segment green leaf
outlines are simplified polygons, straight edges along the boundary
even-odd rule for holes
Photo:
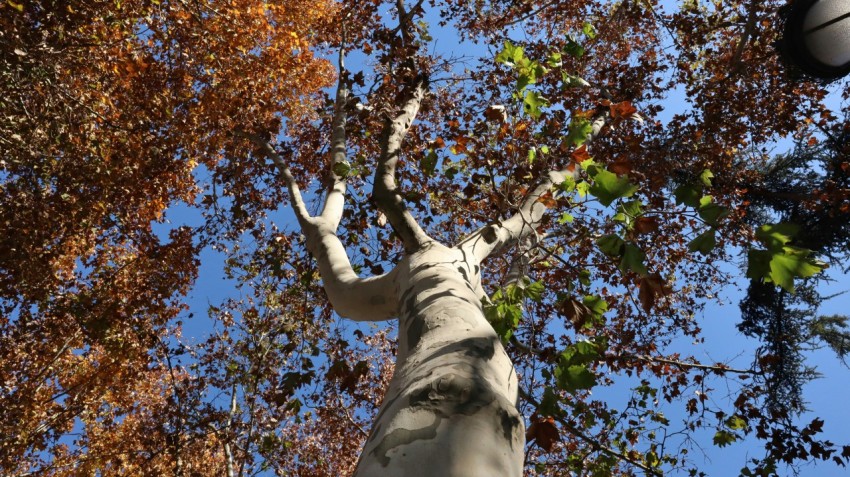
[[[632,200],[624,203],[620,205],[619,209],[624,213],[633,218],[640,216],[643,212],[643,202],[639,200]]]
[[[592,133],[592,124],[588,119],[582,118],[573,118],[571,121],[568,130],[568,134],[565,139],[569,147],[577,147],[587,141],[588,135]]]
[[[770,263],[773,255],[770,251],[764,250],[752,249],[748,251],[748,267],[746,275],[749,278],[759,280],[765,280],[769,281],[770,269]]]
[[[535,302],[540,302],[545,291],[544,285],[540,282],[532,282],[525,286],[524,291],[525,296],[529,299]]]
[[[438,157],[434,149],[428,149],[427,153],[423,155],[423,156],[420,160],[419,169],[423,172],[428,176],[433,176],[437,165]]]
[[[645,455],[645,461],[648,466],[652,468],[660,466],[660,461],[656,452],[652,451],[648,451]]]
[[[711,187],[712,185],[711,181],[714,177],[713,173],[710,170],[706,169],[700,174],[699,178],[702,184],[706,187]]]
[[[631,183],[627,177],[623,177],[606,170],[600,170],[593,178],[593,184],[589,190],[591,194],[598,198],[600,203],[605,206],[609,205],[615,200],[624,197],[630,197],[638,190],[638,186]]]
[[[537,92],[531,91],[527,91],[524,96],[523,101],[523,110],[533,118],[538,119],[542,113],[541,109],[549,104],[547,100]]]
[[[709,229],[698,236],[689,243],[688,248],[690,252],[697,252],[702,255],[706,256],[716,247],[715,230],[713,229]]]
[[[593,160],[593,158],[589,158],[581,162],[580,165],[586,172],[592,178],[601,171],[605,169],[598,163]]]
[[[579,272],[579,282],[583,285],[588,287],[591,283],[590,276],[591,278],[591,273],[588,269],[584,269]]]
[[[524,295],[523,289],[515,284],[511,284],[505,287],[505,292],[506,302],[512,304],[517,304],[521,302]]]
[[[749,250],[748,255],[748,263],[747,278],[761,279],[769,283],[774,283],[786,290],[793,293],[795,289],[793,282],[795,278],[806,278],[819,273],[826,268],[826,264],[810,257],[812,251],[796,247],[787,246],[771,250]]]
[[[585,50],[583,46],[576,41],[573,37],[569,36],[567,39],[567,43],[564,49],[565,53],[576,58],[581,58],[585,54]]]
[[[596,243],[602,252],[611,257],[619,257],[624,253],[625,243],[622,238],[615,234],[609,234],[598,239]]]
[[[561,414],[561,410],[558,404],[559,398],[551,387],[548,386],[544,388],[543,395],[540,401],[540,404],[537,410],[537,414],[544,416],[555,416]]]
[[[338,176],[342,178],[346,178],[351,171],[351,166],[349,162],[345,161],[340,161],[342,162],[337,162],[333,164],[332,169],[333,173]]]
[[[744,430],[747,426],[747,422],[741,416],[733,415],[726,420],[725,423],[730,429],[735,430]]]
[[[738,438],[734,434],[723,430],[719,430],[721,431],[717,431],[713,439],[713,443],[721,448],[731,444],[735,442]]]
[[[558,223],[562,225],[566,223],[572,223],[574,220],[574,216],[566,212],[564,212],[558,220]]]
[[[567,88],[582,87],[589,86],[588,82],[582,78],[576,75],[572,75],[566,72],[567,71],[562,71],[561,75],[562,75],[563,88]]]
[[[768,249],[774,249],[782,247],[788,243],[799,231],[799,225],[788,223],[779,223],[777,224],[765,224],[758,228],[756,232],[756,237],[766,245]]]
[[[594,26],[590,23],[586,22],[582,25],[582,30],[585,35],[588,39],[593,40],[596,36],[596,30]]]
[[[576,184],[575,188],[579,195],[579,196],[583,198],[587,196],[590,187],[589,183],[585,181],[581,181]]]
[[[570,345],[561,353],[559,362],[562,367],[566,367],[574,365],[585,365],[597,361],[608,348],[608,344],[606,338],[599,338],[593,341],[579,341]]]
[[[603,298],[596,295],[586,295],[583,299],[583,303],[594,315],[599,316],[605,313],[608,309],[608,303]]]
[[[590,371],[587,367],[579,365],[573,365],[565,368],[560,366],[555,368],[555,376],[557,384],[559,388],[568,392],[573,392],[584,389],[589,389],[596,385],[596,377],[594,373]]]
[[[559,189],[564,192],[568,194],[576,189],[576,182],[574,178],[567,176],[569,177],[565,177],[564,181],[559,184]]]
[[[505,40],[503,48],[497,55],[495,59],[496,62],[512,67],[523,59],[524,57],[523,47],[514,45],[509,40]]]
[[[700,205],[698,209],[698,212],[701,218],[708,224],[715,227],[718,226],[718,221],[728,215],[730,211],[725,207],[719,205],[713,202],[713,196],[707,195],[700,199]]]
[[[508,303],[501,300],[501,296],[498,292],[493,295],[492,300],[498,304],[485,306],[484,311],[485,317],[490,323],[499,336],[505,341],[509,339],[520,322],[522,315],[522,311],[518,305]]]
[[[812,276],[820,272],[825,268],[825,264],[808,257],[812,251],[795,247],[783,247],[783,253],[778,253],[773,256],[770,263],[770,280],[790,292],[794,292],[794,287],[793,282],[794,278],[804,278]]]
[[[626,243],[625,246],[623,255],[619,265],[620,270],[624,272],[630,270],[642,276],[646,275],[648,271],[644,263],[646,257],[644,252],[638,247],[632,243]]]
[[[691,184],[686,184],[678,187],[674,191],[674,196],[677,204],[683,204],[695,208],[700,206],[700,199],[702,196],[702,189]]]
[[[529,164],[533,164],[536,158],[536,149],[537,148],[533,147],[528,150],[528,160]]]

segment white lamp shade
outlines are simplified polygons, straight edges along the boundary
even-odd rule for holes
[[[805,16],[803,22],[804,42],[807,49],[812,56],[823,64],[835,67],[840,67],[850,62],[850,0],[821,0],[814,3]]]

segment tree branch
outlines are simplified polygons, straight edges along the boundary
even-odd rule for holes
[[[548,207],[542,199],[558,184],[569,178],[575,178],[578,170],[565,168],[557,171],[550,171],[547,175],[523,200],[515,214],[509,218],[498,223],[485,225],[460,242],[455,246],[469,251],[480,261],[516,243],[534,233]],[[607,110],[597,116],[592,123],[592,129],[587,138],[587,142],[598,136],[605,124],[608,114]]]
[[[276,165],[288,189],[292,206],[299,223],[303,227],[309,222],[311,217],[305,205],[298,185],[287,164],[268,142],[256,135],[237,129],[234,133],[238,136],[248,139],[257,146],[264,155]]]
[[[395,174],[403,140],[411,126],[427,91],[427,80],[424,75],[419,75],[413,81],[408,92],[408,97],[401,109],[394,118],[387,118],[380,139],[381,152],[375,172],[373,197],[402,241],[406,252],[413,253],[432,240],[425,233],[410,213],[405,204],[396,183]]]
[[[347,106],[349,93],[346,83],[346,72],[344,63],[346,34],[344,21],[342,27],[342,39],[339,52],[338,61],[339,76],[334,106],[334,113],[332,123],[332,132],[330,146],[331,153],[330,170],[331,178],[321,217],[337,227],[343,214],[346,185],[346,178],[338,173],[338,164],[346,164],[346,135],[345,131]]]
[[[269,143],[258,137],[238,130],[237,135],[250,139],[277,166],[289,189],[291,202],[302,231],[306,237],[306,247],[317,262],[325,291],[334,309],[340,316],[359,321],[379,321],[394,317],[397,311],[397,294],[394,284],[395,272],[368,278],[360,278],[353,269],[344,246],[336,234],[338,221],[332,221],[322,216],[312,217],[307,210],[300,193],[297,183],[285,162]]]
[[[586,435],[564,418],[559,416],[551,416],[557,421],[568,431],[582,441],[590,445],[592,449],[608,455],[641,469],[650,475],[661,476],[664,474],[658,469],[652,468],[632,458],[625,454],[606,446],[599,444],[597,440]],[[520,395],[536,408],[539,408],[540,404],[528,393],[524,389],[520,388]]]

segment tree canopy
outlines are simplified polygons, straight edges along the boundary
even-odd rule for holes
[[[534,217],[522,241],[503,240],[482,269],[485,315],[503,341],[520,377],[520,404],[527,428],[527,475],[700,475],[701,449],[756,438],[764,449],[740,465],[742,475],[774,475],[813,459],[845,467],[850,447],[819,439],[824,420],[801,421],[803,383],[813,375],[802,354],[805,346],[828,346],[844,359],[850,347],[847,317],[817,314],[824,269],[846,270],[850,228],[850,90],[845,82],[824,84],[799,76],[777,56],[781,1],[629,0],[502,1],[105,0],[89,2],[7,0],[0,4],[0,374],[0,467],[5,475],[350,475],[393,371],[396,332],[392,325],[354,324],[328,303],[321,274],[289,205],[317,214],[344,181],[349,189],[338,219],[341,240],[358,275],[387,273],[415,240],[401,224],[414,219],[426,234],[445,244],[458,244],[518,217]],[[699,360],[703,308],[741,276],[750,281],[739,326],[759,350],[746,367]],[[228,295],[210,297],[203,310],[189,296],[206,259],[232,287]],[[626,390],[618,403],[604,399],[614,388]],[[403,121],[405,133],[393,137],[393,120]],[[190,325],[204,334],[183,335]]]

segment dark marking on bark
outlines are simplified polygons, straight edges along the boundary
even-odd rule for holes
[[[371,436],[369,438],[367,442],[372,440],[372,438],[378,434],[377,429],[381,428],[380,427],[381,420],[386,411],[392,407],[393,405],[403,394],[402,392],[398,392],[393,398],[386,402],[382,403],[380,410],[374,421],[377,425]]]
[[[418,390],[411,393],[409,403],[412,408],[428,409],[441,418],[447,418],[458,414],[471,415],[476,413],[497,399],[497,395],[486,381],[479,375],[466,376],[453,373],[446,373]]]
[[[502,432],[503,430],[503,436],[508,442],[513,450],[513,442],[522,423],[516,410],[503,406],[499,410]]]
[[[467,273],[467,271],[463,266],[459,266],[457,269],[459,273],[463,276],[464,279],[467,283],[470,282],[470,279]]]
[[[491,225],[482,230],[482,235],[486,243],[491,244],[496,241],[498,237],[496,233],[496,225]]]
[[[426,358],[432,360],[451,353],[463,353],[464,356],[470,356],[481,360],[488,361],[494,357],[496,349],[495,342],[498,338],[494,336],[492,337],[472,337],[450,342]],[[473,374],[478,371],[472,370]]]
[[[407,336],[408,349],[411,350],[415,348],[418,344],[422,337],[425,325],[425,321],[421,318],[415,318],[408,321]]]
[[[387,454],[394,448],[409,444],[417,440],[430,440],[437,436],[437,428],[441,420],[438,416],[434,416],[434,421],[428,426],[416,429],[396,429],[386,435],[376,447],[371,452],[376,457],[383,467],[387,467],[391,460]]]

